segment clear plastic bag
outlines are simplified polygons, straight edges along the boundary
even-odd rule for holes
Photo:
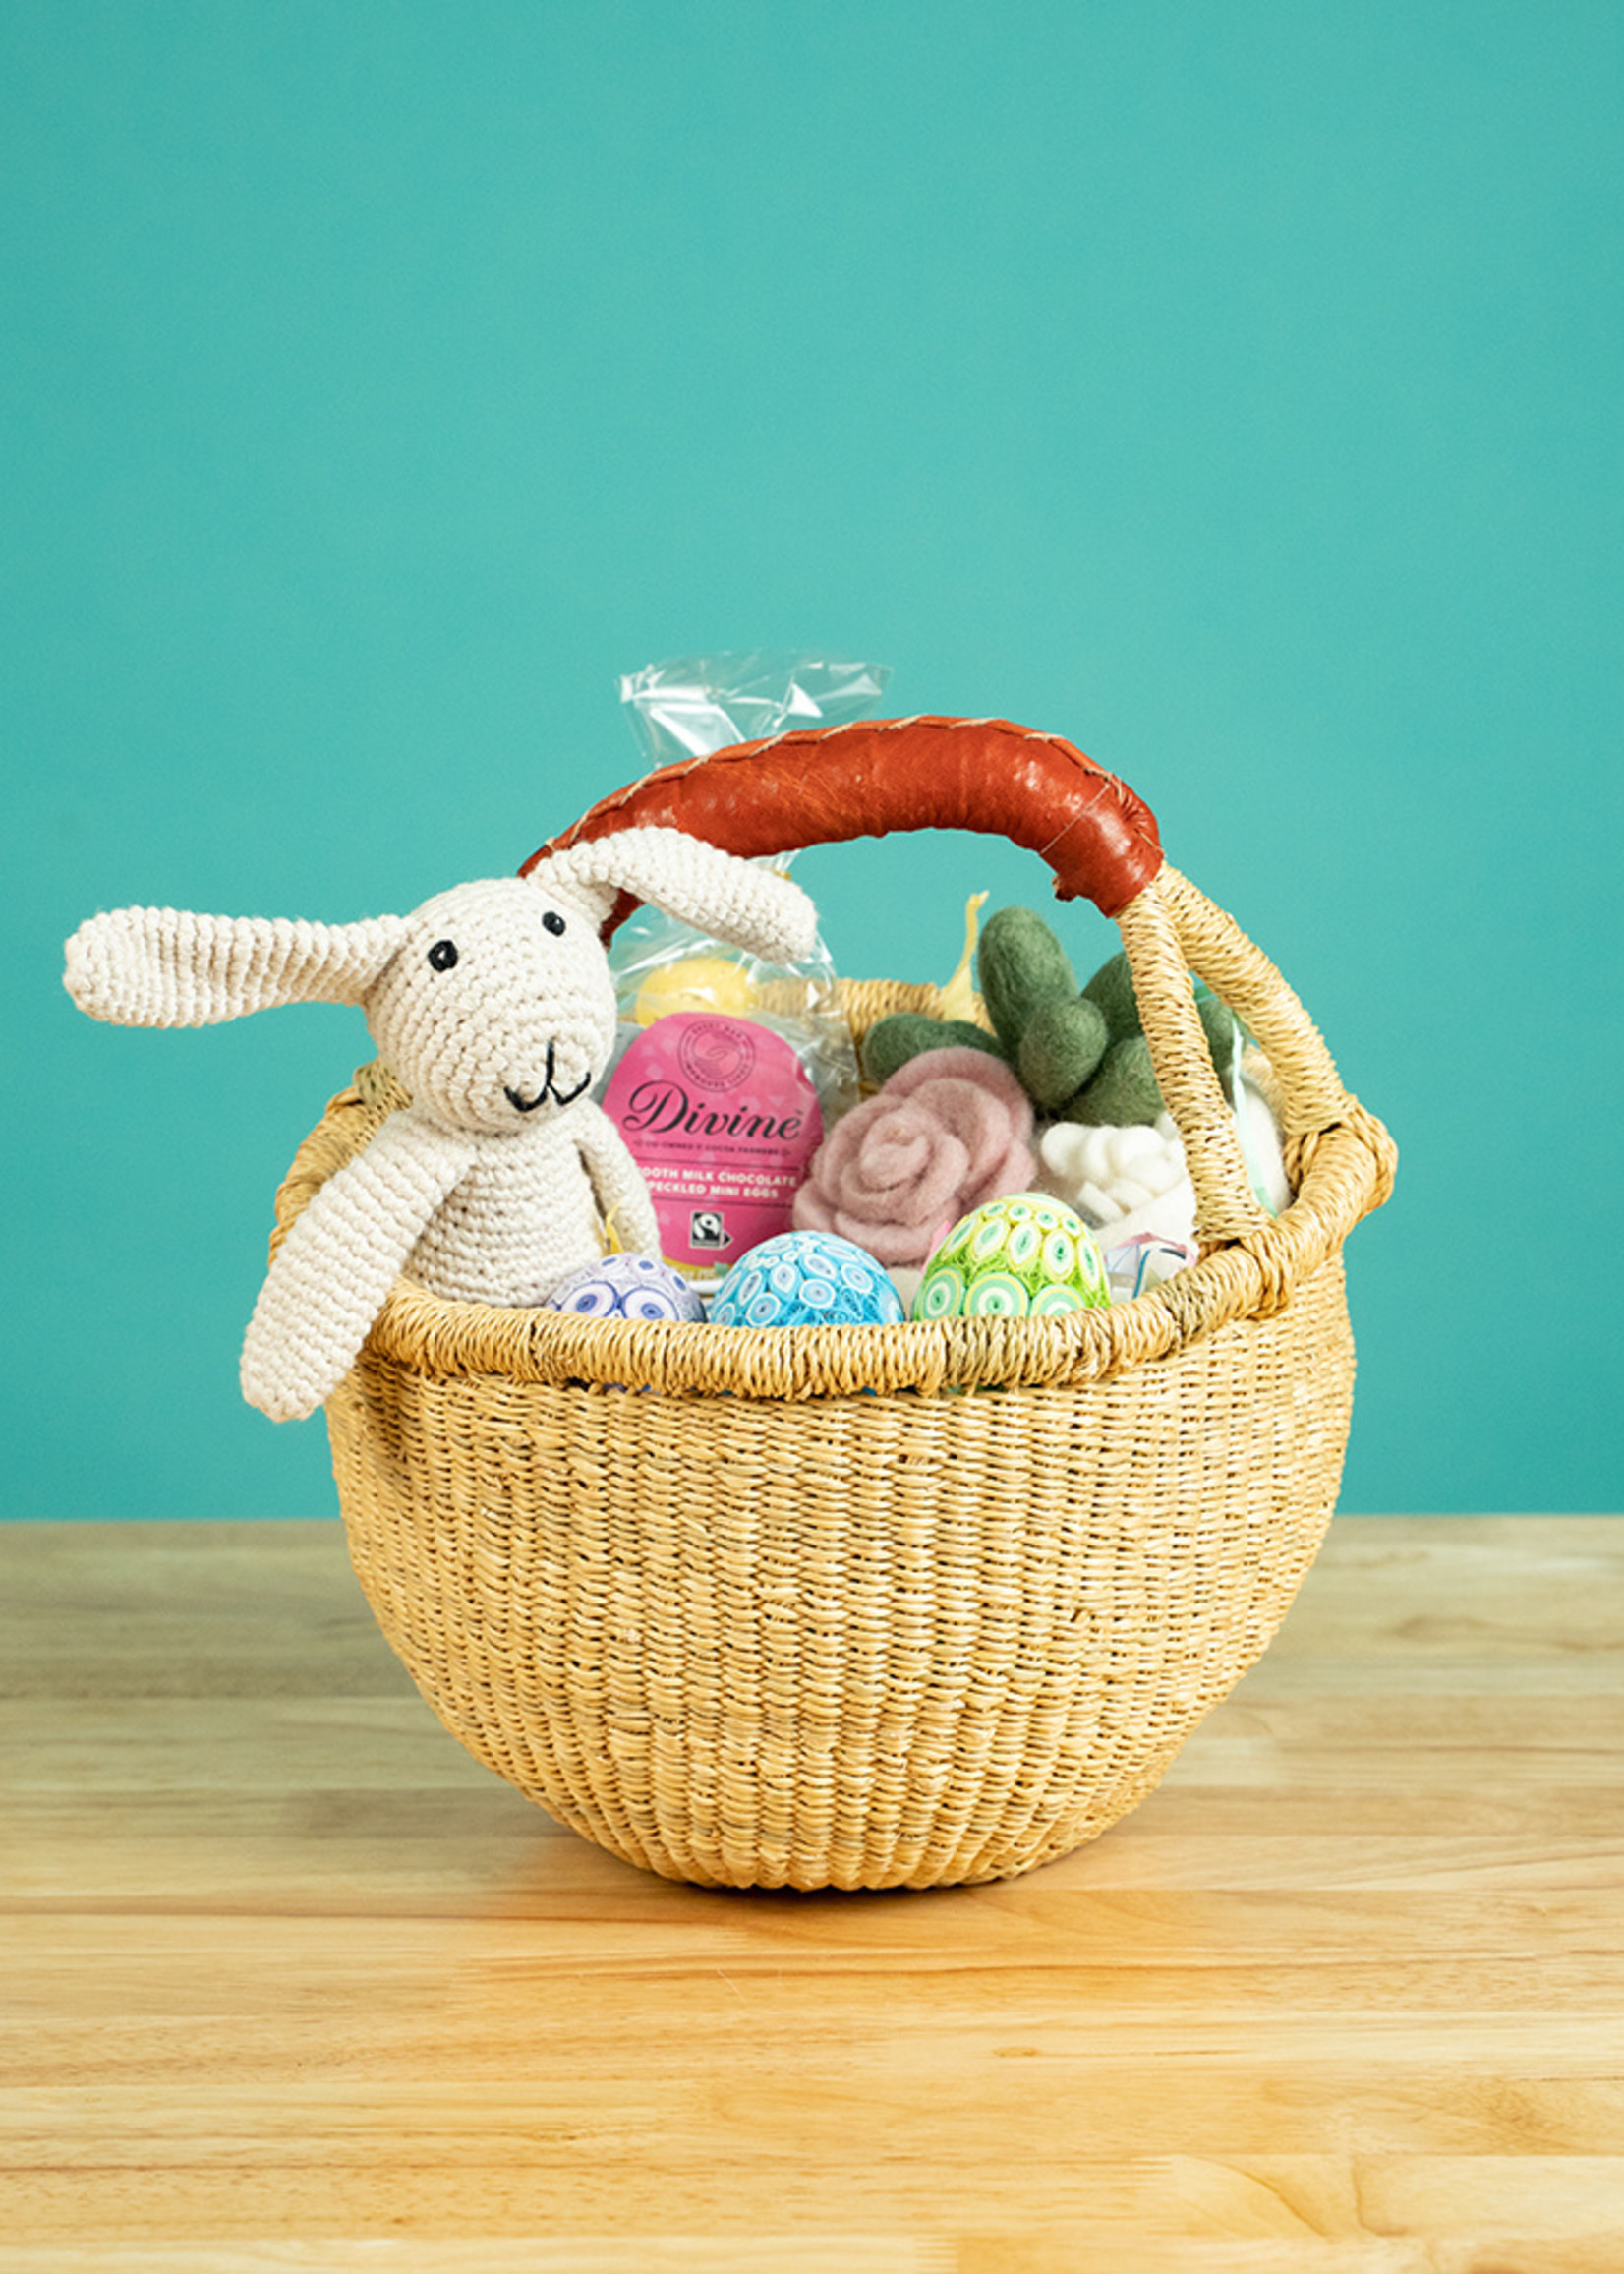
[[[789,1228],[792,1197],[824,1134],[858,1099],[859,1074],[851,1033],[839,1003],[834,965],[821,937],[807,961],[791,969],[764,963],[646,906],[623,924],[610,949],[620,1020],[615,1053],[598,1094],[633,1152],[653,1196],[666,1258],[696,1279],[715,1277],[759,1242]],[[618,688],[643,752],[653,768],[799,726],[836,726],[873,714],[891,674],[886,668],[783,650],[673,659],[622,676]],[[771,864],[788,868],[788,853]]]
[[[667,660],[620,677],[619,693],[651,770],[689,756],[702,756],[734,743],[762,738],[794,727],[838,726],[873,715],[892,676],[889,667],[841,661],[785,650],[770,649]]]

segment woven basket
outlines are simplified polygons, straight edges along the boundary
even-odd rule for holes
[[[864,1889],[983,1882],[1026,1872],[1101,1833],[1149,1793],[1191,1729],[1266,1647],[1314,1554],[1335,1505],[1355,1370],[1340,1255],[1346,1233],[1389,1192],[1395,1151],[1383,1128],[1344,1090],[1322,1042],[1279,973],[1157,850],[1117,916],[1164,1093],[1187,1142],[1204,1250],[1200,1263],[1128,1305],[1048,1318],[779,1330],[612,1322],[451,1304],[400,1281],[327,1414],[341,1507],[355,1566],[380,1626],[434,1710],[468,1750],[565,1824],[640,1867],[702,1885]],[[1253,1199],[1189,993],[1192,968],[1246,1020],[1270,1061],[1296,1199],[1275,1221]],[[277,1200],[281,1230],[401,1099],[387,1074],[365,1069],[303,1145]],[[931,989],[848,988],[855,1025],[904,1003],[930,1008]]]

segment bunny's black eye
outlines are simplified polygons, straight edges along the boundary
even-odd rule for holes
[[[437,972],[448,970],[458,962],[458,950],[450,939],[441,939],[434,944],[428,952],[428,962],[431,967]]]
[[[555,911],[548,910],[542,917],[542,925],[551,935],[561,936],[566,930],[565,919]]]

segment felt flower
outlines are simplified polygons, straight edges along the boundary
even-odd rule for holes
[[[955,1047],[924,1053],[901,1066],[878,1093],[841,1118],[816,1154],[792,1207],[796,1227],[834,1232],[854,1241],[883,1263],[899,1266],[923,1262],[940,1232],[986,1200],[1030,1189],[1037,1171],[1031,1144],[1032,1106],[1015,1073],[999,1059],[971,1047]]]

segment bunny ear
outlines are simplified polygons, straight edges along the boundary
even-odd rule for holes
[[[527,872],[531,884],[584,901],[600,924],[608,919],[621,892],[653,904],[709,935],[776,964],[793,964],[811,954],[816,941],[817,913],[809,897],[786,877],[670,827],[646,827],[617,832],[547,856]]]
[[[283,919],[218,917],[169,909],[133,907],[89,918],[67,943],[65,984],[77,1004],[90,1016],[111,1023],[142,1026],[193,1026],[226,1020],[268,1007],[302,1000],[357,1004],[387,962],[405,932],[402,918],[386,916],[339,926]]]

